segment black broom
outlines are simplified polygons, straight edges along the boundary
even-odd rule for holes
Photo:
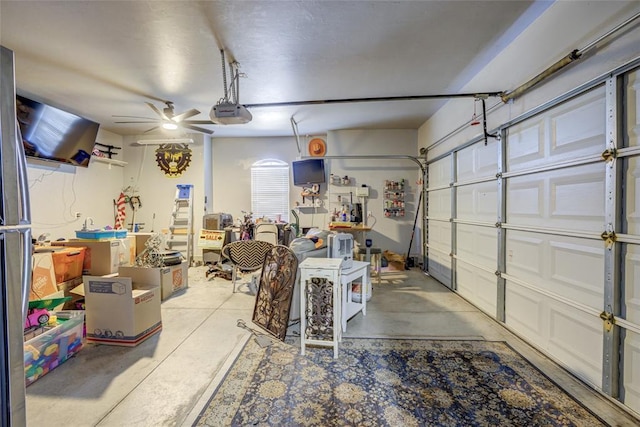
[[[410,253],[415,232],[422,198],[423,191],[421,189],[419,197],[418,204],[415,217],[412,231],[409,245],[407,253],[405,260],[405,270],[409,270],[410,269],[409,264]]]

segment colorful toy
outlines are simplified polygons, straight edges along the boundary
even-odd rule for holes
[[[30,330],[47,325],[50,319],[49,310],[71,300],[71,297],[65,297],[61,298],[53,298],[29,301],[27,314],[24,326],[25,331]]]

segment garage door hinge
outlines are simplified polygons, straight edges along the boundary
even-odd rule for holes
[[[611,231],[610,232],[604,231],[601,235],[601,237],[605,242],[607,248],[611,248],[616,241],[617,239],[615,232]]]
[[[613,160],[617,157],[617,152],[616,148],[609,148],[604,151],[601,155],[602,159],[608,162],[608,161]]]
[[[600,315],[599,317],[604,321],[604,326],[606,331],[609,332],[611,331],[615,323],[615,318],[613,314],[609,312],[603,311]]]

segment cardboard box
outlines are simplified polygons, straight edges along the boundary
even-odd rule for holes
[[[120,266],[126,266],[131,265],[130,260],[130,249],[124,239],[116,239],[101,241],[92,241],[76,239],[65,241],[52,242],[52,246],[82,247],[86,247],[83,266],[83,274],[96,276],[100,276],[117,273]]]
[[[141,283],[134,283],[130,277],[105,277],[83,276],[86,311],[87,342],[134,347],[162,329],[160,305],[160,286]]]
[[[135,232],[137,233],[133,233],[129,234],[130,237],[134,237],[136,242],[136,256],[143,252],[146,248],[146,242],[151,236],[155,234],[156,233],[151,233]]]
[[[57,284],[81,277],[83,273],[84,257],[86,248],[82,247],[57,247],[55,251],[52,254],[54,270]]]
[[[58,291],[56,284],[56,280],[53,261],[52,252],[35,252],[32,257],[32,276],[29,300],[37,300],[49,295],[53,294]]]
[[[24,343],[24,358],[26,385],[29,385],[61,364],[82,349],[83,345],[83,337],[84,315],[84,311],[64,311],[54,313],[58,316],[58,325],[49,329],[42,334],[30,339]],[[63,316],[66,320],[62,320]]]
[[[75,310],[79,309],[77,303],[82,300],[84,300],[84,296],[72,292],[72,290],[78,287],[82,288],[83,282],[82,276],[57,284],[58,290],[63,292],[63,297],[71,297],[71,300],[66,302],[63,307],[63,310]]]
[[[178,265],[169,266],[158,268],[136,267],[119,267],[119,275],[123,277],[130,277],[135,282],[145,283],[157,285],[161,287],[161,298],[163,301],[167,299],[174,293],[179,290],[184,289],[188,286],[188,262],[185,260]]]

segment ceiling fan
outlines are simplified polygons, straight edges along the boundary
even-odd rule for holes
[[[118,121],[114,123],[156,123],[158,124],[144,133],[160,128],[170,130],[174,130],[178,128],[184,128],[207,134],[213,134],[213,131],[196,125],[210,125],[215,123],[210,120],[188,120],[188,119],[201,113],[196,109],[191,109],[179,114],[175,114],[173,102],[169,101],[165,101],[165,107],[161,110],[151,103],[145,102],[154,112],[158,117],[154,118],[131,116],[113,116],[116,117],[139,118],[145,120],[129,121]]]

